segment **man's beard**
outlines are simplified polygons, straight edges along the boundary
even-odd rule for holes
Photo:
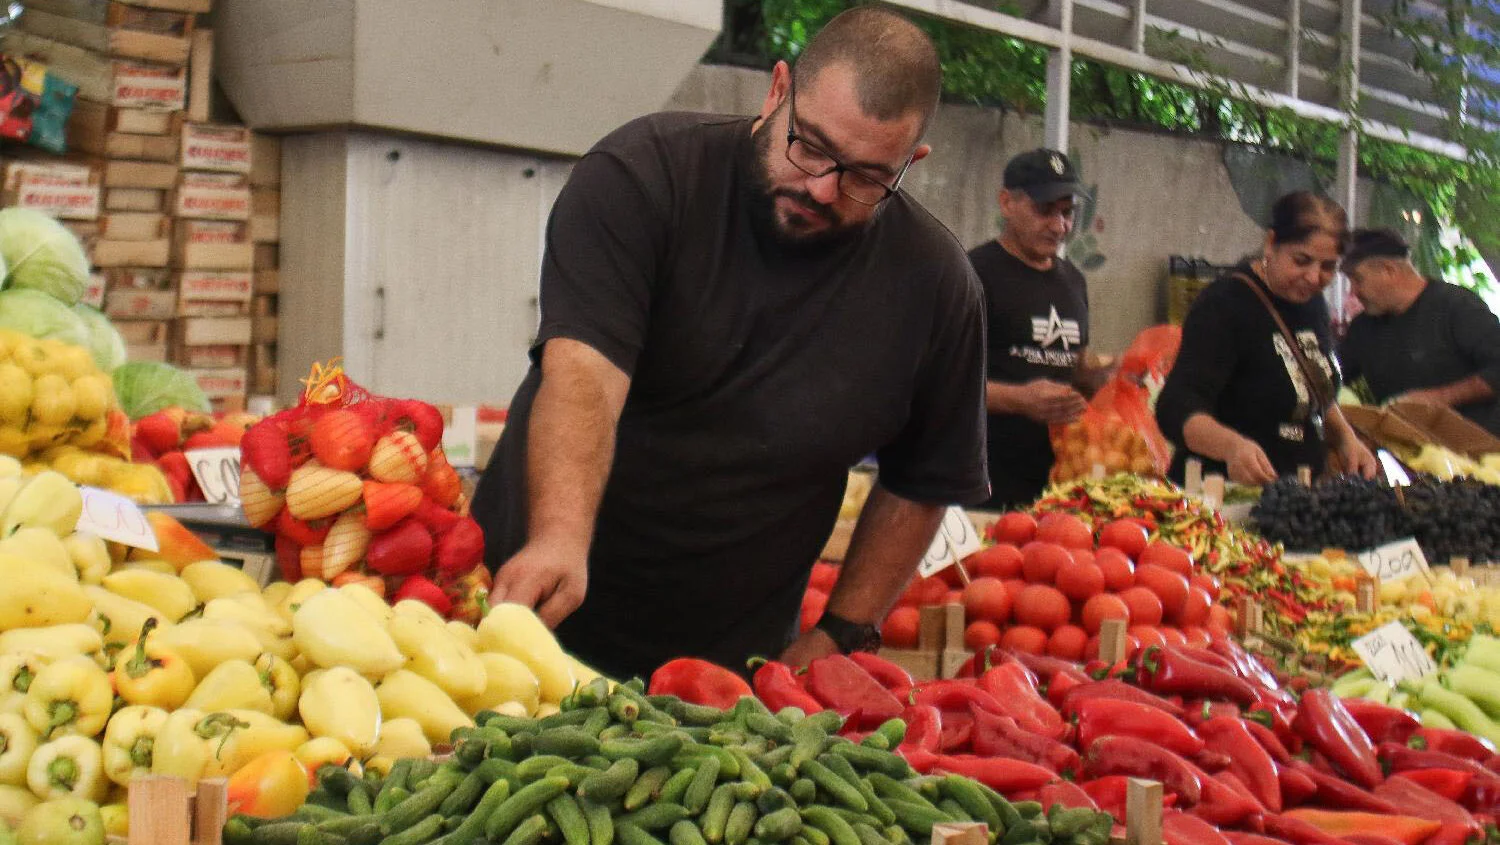
[[[769,237],[781,248],[799,251],[821,248],[848,240],[862,229],[865,224],[846,224],[832,206],[819,202],[805,191],[772,187],[769,171],[769,157],[774,154],[772,148],[777,138],[771,131],[771,121],[766,121],[752,133],[752,147],[753,159],[751,165],[753,191],[749,204],[757,230]],[[777,215],[775,205],[778,197],[789,198],[831,225],[816,231],[806,231],[784,220]]]

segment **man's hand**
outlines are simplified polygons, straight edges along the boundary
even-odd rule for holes
[[[1046,379],[1036,379],[1020,386],[1022,413],[1037,422],[1049,425],[1070,423],[1077,419],[1087,407],[1087,401],[1079,391],[1068,385]]]
[[[1378,471],[1378,461],[1372,452],[1356,437],[1347,436],[1338,449],[1339,460],[1346,474],[1356,475],[1366,479],[1374,479]]]
[[[821,629],[815,628],[803,634],[786,649],[779,658],[781,662],[794,667],[803,667],[809,664],[812,660],[840,652],[839,648],[829,635]]]
[[[1273,483],[1278,477],[1273,465],[1261,447],[1249,438],[1242,438],[1232,450],[1225,461],[1230,479],[1237,483],[1251,485],[1261,485]]]
[[[534,542],[526,545],[497,571],[491,592],[491,601],[516,603],[536,608],[540,617],[549,628],[554,628],[582,604],[587,588],[587,545],[577,548],[556,547]]]

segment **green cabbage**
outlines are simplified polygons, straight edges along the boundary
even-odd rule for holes
[[[208,399],[191,375],[173,366],[158,362],[139,361],[123,363],[113,371],[112,378],[116,394],[122,408],[131,419],[135,420],[166,408],[176,406],[192,411],[207,413],[212,411]]]
[[[107,317],[97,309],[80,303],[73,307],[74,312],[79,316],[88,332],[88,340],[87,345],[98,367],[107,375],[126,361],[126,349],[122,337]]]
[[[26,289],[0,291],[0,329],[9,329],[41,339],[54,338],[69,344],[89,347],[89,330],[81,317],[61,301],[41,291]]]
[[[0,211],[0,254],[8,270],[3,287],[15,289],[30,289],[49,294],[69,306],[77,303],[86,291],[89,280],[90,261],[78,239],[57,221],[42,213],[31,209],[7,208]]]

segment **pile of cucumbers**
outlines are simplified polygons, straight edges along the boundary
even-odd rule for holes
[[[843,720],[831,710],[808,715],[792,707],[772,715],[757,698],[744,697],[730,710],[694,705],[673,697],[646,696],[639,681],[612,686],[602,678],[576,689],[556,714],[538,720],[481,712],[474,727],[455,730],[451,759],[402,759],[383,777],[326,765],[317,771],[318,786],[302,809],[283,819],[232,816],[224,830],[225,845],[669,845],[911,845],[928,841],[934,823],[984,821],[997,845],[1106,845],[1113,820],[1106,813],[1055,806],[1047,813],[1037,802],[1012,802],[972,779],[951,775],[918,776],[894,750],[902,741],[906,725],[894,719],[857,744],[838,735]]]

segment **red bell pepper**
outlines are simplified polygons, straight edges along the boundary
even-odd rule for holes
[[[1026,790],[1034,790],[1058,779],[1057,775],[1048,769],[1024,761],[1001,758],[989,758],[972,755],[939,755],[936,762],[936,769],[970,778],[986,785],[1003,795],[1007,795]]]
[[[1092,799],[1100,810],[1113,816],[1118,821],[1123,823],[1126,815],[1128,784],[1132,777],[1122,775],[1114,775],[1089,779],[1080,784],[1081,789]],[[1178,802],[1178,795],[1164,789],[1163,798],[1163,808],[1173,808]]]
[[[443,507],[424,495],[420,502],[412,512],[410,517],[425,526],[434,533],[439,534],[450,529],[462,519],[461,515],[451,509]]]
[[[1230,845],[1289,845],[1288,840],[1240,831],[1223,831],[1222,835],[1229,841]]]
[[[1445,752],[1478,762],[1484,763],[1495,755],[1495,750],[1487,741],[1461,730],[1423,727],[1419,725],[1408,737],[1385,740],[1375,740],[1379,742],[1388,741],[1405,743],[1414,748]]]
[[[441,587],[430,579],[421,575],[410,575],[403,580],[393,599],[393,603],[408,599],[414,599],[425,603],[440,615],[446,617],[452,608],[452,601]]]
[[[1059,658],[1011,650],[1005,650],[1004,657],[1022,664],[1039,679],[1050,679],[1060,673],[1067,675],[1080,683],[1091,680],[1075,663]]]
[[[445,532],[440,534],[437,542],[435,562],[439,572],[446,575],[467,572],[483,560],[485,544],[483,531],[473,518],[465,516]]]
[[[1078,752],[1068,745],[1025,729],[1010,717],[993,714],[976,707],[972,709],[974,723],[973,750],[981,756],[1008,757],[1041,765],[1059,774],[1072,777],[1082,768]]]
[[[366,553],[366,561],[370,568],[381,575],[412,575],[426,570],[432,564],[433,548],[432,535],[424,525],[409,518],[386,531],[375,535],[371,538]]]
[[[1047,700],[1056,708],[1060,708],[1070,691],[1093,681],[1081,673],[1057,672],[1047,679],[1045,684]]]
[[[1070,720],[1077,715],[1077,707],[1084,701],[1097,698],[1131,701],[1152,706],[1180,719],[1185,716],[1185,709],[1181,706],[1121,681],[1115,680],[1094,681],[1078,686],[1068,693],[1061,708],[1063,717]]]
[[[1341,701],[1355,721],[1364,731],[1373,743],[1392,742],[1405,743],[1422,725],[1413,714],[1403,709],[1395,708],[1376,702],[1358,698],[1346,698]]]
[[[1184,703],[1186,713],[1184,720],[1189,726],[1195,728],[1207,721],[1219,717],[1241,718],[1242,712],[1238,705],[1231,702],[1219,701],[1213,701],[1205,699],[1191,699]]]
[[[844,655],[835,654],[813,660],[808,666],[808,691],[825,706],[848,717],[858,712],[861,727],[876,728],[886,720],[899,717],[903,709],[902,703],[864,669]]]
[[[1476,834],[1481,833],[1482,828],[1468,811],[1454,801],[1444,797],[1408,779],[1396,777],[1389,779],[1375,789],[1375,794],[1401,808],[1404,814],[1445,823],[1459,823],[1471,827]]]
[[[1384,743],[1378,748],[1379,757],[1392,773],[1428,769],[1440,769],[1470,772],[1474,776],[1459,803],[1474,813],[1493,813],[1500,808],[1500,777],[1480,763],[1446,752],[1415,749],[1393,743]]]
[[[939,741],[941,754],[972,751],[974,720],[969,713],[953,711],[943,714]]]
[[[1217,717],[1199,726],[1199,735],[1208,748],[1227,755],[1230,759],[1228,771],[1234,774],[1263,806],[1271,812],[1279,813],[1282,808],[1280,779],[1277,774],[1275,762],[1250,732],[1243,721],[1228,717]]]
[[[1345,841],[1324,831],[1307,821],[1284,814],[1267,814],[1261,818],[1265,833],[1284,839],[1294,845],[1349,845]]]
[[[1054,804],[1060,804],[1067,808],[1085,808],[1098,811],[1099,807],[1083,788],[1070,781],[1064,780],[1053,782],[1045,785],[1038,791],[1037,800],[1045,807],[1050,809]]]
[[[1153,646],[1143,652],[1138,662],[1141,684],[1152,692],[1207,698],[1226,698],[1248,708],[1257,701],[1256,689],[1231,671],[1193,659],[1177,648]]]
[[[752,690],[743,678],[731,671],[706,660],[694,658],[676,658],[665,663],[652,674],[648,691],[651,695],[673,695],[690,703],[726,709],[734,707],[741,697],[752,696]]]
[[[241,459],[268,487],[277,492],[285,490],[288,484],[293,465],[292,451],[286,429],[277,420],[267,419],[250,426],[245,432],[240,442]]]
[[[976,685],[957,680],[946,680],[921,684],[914,686],[906,699],[909,703],[936,707],[945,713],[968,713],[971,707],[978,707],[992,713],[1005,715],[1005,712],[990,694],[982,690]]]
[[[1371,741],[1340,701],[1325,689],[1314,689],[1303,695],[1294,727],[1304,739],[1342,770],[1345,775],[1363,787],[1372,788],[1380,783],[1384,778]]]
[[[1010,662],[991,668],[979,678],[980,689],[990,694],[999,706],[1004,714],[1012,717],[1024,728],[1055,739],[1062,738],[1065,728],[1061,715],[1037,692],[1034,676],[1019,662]]]
[[[1230,845],[1230,843],[1214,825],[1192,815],[1176,810],[1169,810],[1164,812],[1162,819],[1162,835],[1165,845]]]
[[[935,754],[941,750],[941,739],[943,727],[942,713],[936,707],[912,705],[905,708],[901,717],[907,726],[901,749],[918,749]]]
[[[1241,796],[1255,805],[1257,814],[1262,814],[1268,811],[1266,807],[1241,779],[1232,772],[1227,770],[1213,773],[1212,778],[1221,784],[1231,789]]]
[[[1204,740],[1183,722],[1160,710],[1143,704],[1117,700],[1095,699],[1081,703],[1077,710],[1077,732],[1079,746],[1088,748],[1094,740],[1107,735],[1130,736],[1150,741],[1184,757],[1193,757],[1205,748]]]
[[[1282,742],[1276,733],[1270,728],[1253,720],[1246,720],[1245,726],[1258,742],[1272,757],[1278,764],[1285,765],[1291,762],[1292,754]]]
[[[1112,775],[1124,775],[1159,780],[1165,789],[1177,794],[1185,806],[1197,805],[1202,795],[1203,787],[1200,770],[1179,756],[1148,741],[1130,737],[1111,736],[1098,739],[1088,746],[1084,758],[1084,775],[1090,778]]]
[[[853,652],[848,657],[872,676],[875,680],[888,689],[909,688],[915,683],[909,672],[893,662],[869,652]]]
[[[758,667],[752,677],[753,693],[773,712],[789,707],[799,708],[808,714],[819,712],[824,708],[817,700],[800,686],[792,670],[788,665],[775,661],[768,661]]]
[[[1325,772],[1310,764],[1300,761],[1293,764],[1296,769],[1312,781],[1316,788],[1314,802],[1321,806],[1332,809],[1365,811],[1378,813],[1383,812],[1399,813],[1399,808],[1387,801],[1337,775]]]
[[[1400,814],[1374,814],[1361,812],[1300,809],[1290,811],[1284,816],[1308,823],[1326,833],[1336,836],[1358,833],[1370,833],[1389,836],[1406,845],[1418,845],[1441,829],[1441,823]]]
[[[1298,701],[1285,690],[1276,689],[1256,688],[1257,700],[1246,710],[1245,717],[1260,721],[1273,730],[1283,743],[1289,745],[1295,741],[1296,735],[1292,725],[1298,710]]]
[[[1426,769],[1400,772],[1393,775],[1391,779],[1404,779],[1409,780],[1443,797],[1455,802],[1460,801],[1474,778],[1474,773],[1470,772],[1446,769]]]
[[[1278,764],[1277,769],[1278,778],[1283,809],[1300,806],[1314,797],[1318,793],[1317,784],[1306,774],[1295,766]]]
[[[1215,637],[1210,643],[1209,650],[1229,660],[1237,669],[1239,675],[1267,689],[1277,689],[1279,686],[1274,675],[1258,660],[1244,649],[1239,643],[1228,637]]]
[[[1206,821],[1219,826],[1237,826],[1246,819],[1265,812],[1265,808],[1245,790],[1231,786],[1216,777],[1199,771],[1198,775],[1202,786],[1200,801],[1187,810]]]

